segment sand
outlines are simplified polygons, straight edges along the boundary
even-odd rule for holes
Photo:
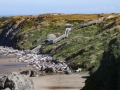
[[[79,74],[63,75],[49,75],[37,77],[29,77],[33,80],[34,84],[34,90],[80,90],[80,88],[82,88],[84,86],[86,78],[82,78],[83,76],[87,76],[87,74],[83,73],[85,74]],[[13,57],[8,57],[10,58],[5,57],[7,58],[0,58],[0,75],[12,73],[10,72],[17,72],[25,70],[30,69],[30,67],[26,67],[27,64],[25,63],[17,62],[17,58]]]
[[[8,74],[12,72],[18,71],[19,72],[20,71],[29,69],[31,67],[26,67],[27,65],[27,63],[16,62],[17,58],[3,58],[1,59],[0,57],[0,74]]]

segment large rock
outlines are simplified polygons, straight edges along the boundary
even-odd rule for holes
[[[34,85],[32,81],[32,80],[27,77],[16,72],[13,72],[7,76],[2,77],[0,80],[0,90],[10,90],[8,89],[13,90],[34,90]]]
[[[100,63],[100,65],[96,72],[95,72],[86,80],[85,85],[82,90],[120,90],[120,39],[114,38],[116,39],[114,39],[110,41],[108,50],[103,53],[103,57]]]

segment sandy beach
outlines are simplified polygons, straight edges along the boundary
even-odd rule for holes
[[[82,77],[88,75],[86,74],[73,74],[69,75],[49,75],[37,77],[29,77],[33,80],[34,84],[34,90],[81,90],[79,89],[83,87],[85,83],[84,83],[86,78],[82,78]],[[19,72],[25,70],[32,69],[32,67],[26,67],[27,64],[25,63],[17,62],[17,58],[13,57],[2,57],[4,58],[0,58],[0,75],[1,75],[0,77],[2,77],[2,75],[11,73],[12,72]]]

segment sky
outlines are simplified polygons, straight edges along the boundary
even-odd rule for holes
[[[85,14],[106,13],[120,13],[120,0],[0,0],[0,16],[4,16],[5,14],[5,16],[16,15],[36,15],[48,13],[57,13],[74,14]]]

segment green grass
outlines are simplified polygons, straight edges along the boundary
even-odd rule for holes
[[[62,60],[68,60],[70,66],[75,67],[83,67],[87,70],[93,66],[98,66],[102,55],[103,51],[107,49],[109,41],[120,36],[120,22],[119,24],[120,17],[116,17],[118,18],[110,19],[98,24],[89,26],[90,27],[78,28],[76,29],[71,31],[68,37],[60,41],[55,44],[46,46],[47,47],[43,48],[41,53],[49,53],[56,47],[57,47],[65,42],[69,43],[67,44],[62,48],[57,51],[53,57]],[[70,23],[74,25],[79,24],[77,23],[87,22],[89,21],[98,19],[98,15],[84,15],[86,16],[80,15],[69,15],[65,17],[65,15],[58,16],[54,16],[50,15],[51,16],[46,16],[46,18],[42,18],[41,20],[37,19],[39,17],[28,17],[30,16],[22,17],[13,17],[0,19],[0,25],[1,27],[0,30],[1,33],[4,28],[2,27],[11,27],[14,21],[17,25],[18,22],[20,22],[19,27],[19,32],[15,37],[17,38],[16,47],[20,49],[31,49],[41,44],[45,44],[46,36],[48,34],[54,34],[58,37],[64,33],[65,31],[65,25],[66,23]],[[33,42],[39,38],[41,38],[41,40],[35,44],[33,46]],[[119,52],[116,52],[116,56],[117,58],[117,53]],[[5,20],[6,22],[2,22],[3,19],[3,21]],[[8,22],[7,22],[6,20],[8,20]]]

